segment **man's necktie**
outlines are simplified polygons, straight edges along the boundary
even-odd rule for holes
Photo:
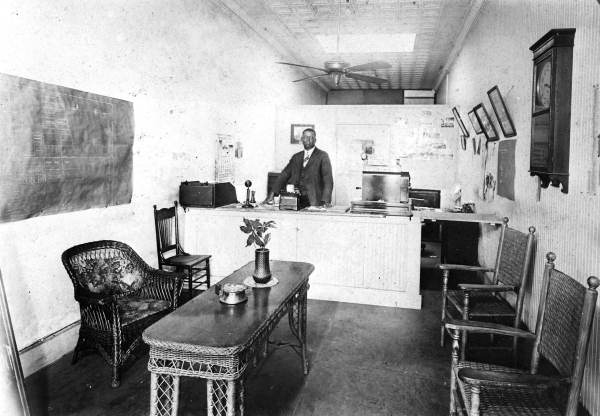
[[[303,167],[306,167],[308,161],[310,157],[310,155],[306,155],[303,160]]]

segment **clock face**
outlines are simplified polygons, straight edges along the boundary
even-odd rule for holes
[[[541,63],[538,67],[536,85],[536,105],[546,108],[550,106],[551,92],[551,61],[548,59]]]

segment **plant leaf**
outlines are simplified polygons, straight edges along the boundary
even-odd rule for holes
[[[252,227],[251,221],[246,218],[243,218],[243,220],[246,226],[250,228]]]
[[[251,229],[247,228],[249,227],[244,226],[240,226],[240,230],[245,233],[246,233],[246,234],[251,232]]]
[[[252,234],[250,234],[246,242],[246,247],[247,247],[253,244],[254,242],[254,235]]]
[[[271,234],[266,234],[264,238],[264,243],[263,247],[267,245],[270,240]]]

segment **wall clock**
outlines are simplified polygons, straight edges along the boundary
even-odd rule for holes
[[[530,154],[530,174],[539,176],[541,185],[544,189],[550,184],[557,187],[562,185],[561,192],[568,193],[569,165],[570,124],[572,59],[575,29],[552,29],[529,48],[533,53],[532,123]]]

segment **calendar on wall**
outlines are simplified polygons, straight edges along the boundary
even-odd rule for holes
[[[235,173],[234,164],[235,151],[233,138],[231,135],[223,134],[217,134],[216,146],[217,146],[215,162],[215,182],[219,183],[224,182],[229,182],[234,183],[234,177]]]

